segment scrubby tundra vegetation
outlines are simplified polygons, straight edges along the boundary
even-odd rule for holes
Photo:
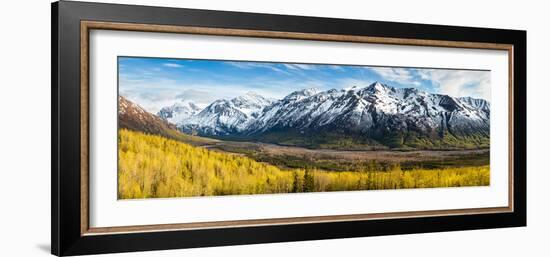
[[[159,136],[124,129],[119,130],[118,199],[157,198],[193,196],[288,193],[361,190],[474,186],[490,185],[489,165],[430,169],[415,168],[403,170],[399,164],[390,165],[380,172],[369,169],[362,169],[350,171],[331,171],[323,170],[318,167],[284,168],[255,160],[244,155],[211,150]]]

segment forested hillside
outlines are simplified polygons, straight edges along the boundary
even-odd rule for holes
[[[314,169],[283,169],[264,163],[258,162],[241,155],[210,150],[163,137],[129,130],[122,128],[119,132],[119,150],[118,195],[119,199],[221,195],[285,193],[380,189],[419,188],[469,186],[477,186],[490,185],[489,166],[421,170],[423,169],[402,170],[398,165],[387,171],[325,171]]]

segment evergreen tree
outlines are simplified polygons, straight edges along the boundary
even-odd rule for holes
[[[297,171],[294,171],[293,186],[292,192],[296,193],[301,192],[303,192],[303,186],[300,180],[300,177]]]
[[[313,192],[315,191],[314,178],[312,172],[309,171],[309,169],[307,169],[304,174],[303,191],[304,192]]]

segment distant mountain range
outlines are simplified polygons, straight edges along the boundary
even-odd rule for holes
[[[179,124],[183,123],[190,117],[200,112],[202,110],[196,104],[190,101],[179,101],[170,106],[164,107],[157,113],[159,117],[173,124]]]
[[[229,100],[221,99],[213,102],[202,110],[191,102],[179,102],[161,109],[157,115],[164,120],[175,125],[182,132],[204,136],[238,140],[245,140],[319,148],[358,149],[394,148],[403,149],[426,149],[483,148],[489,146],[490,119],[490,104],[485,100],[466,97],[454,97],[438,94],[432,94],[412,88],[396,88],[377,82],[365,87],[353,87],[339,90],[335,89],[320,92],[314,89],[307,89],[293,92],[279,100],[270,99],[252,92]]]
[[[174,124],[172,124],[156,115],[148,112],[145,109],[122,96],[119,96],[118,101],[118,127],[121,129],[127,129],[153,135],[158,135],[196,146],[212,145],[217,140],[185,134],[178,130]]]

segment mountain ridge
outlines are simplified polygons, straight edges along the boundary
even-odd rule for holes
[[[185,120],[201,111],[201,108],[197,106],[194,102],[190,101],[178,101],[172,105],[161,108],[157,114],[161,118],[173,124],[183,123]]]
[[[170,123],[163,119],[155,115],[150,113],[140,106],[134,103],[122,96],[118,96],[118,124],[119,128],[123,128],[132,130],[139,131],[151,134],[156,134],[166,136],[170,136],[169,132],[177,129],[175,125]]]
[[[176,124],[177,128],[183,132],[212,137],[229,138],[314,147],[340,148],[353,147],[354,142],[362,146],[398,148],[479,148],[488,147],[490,127],[490,103],[484,100],[470,97],[455,97],[439,94],[433,94],[413,88],[396,88],[376,82],[366,87],[354,87],[321,91],[306,89],[293,92],[279,100],[271,100],[254,93],[250,93],[228,100],[223,99],[217,100],[199,112]]]

